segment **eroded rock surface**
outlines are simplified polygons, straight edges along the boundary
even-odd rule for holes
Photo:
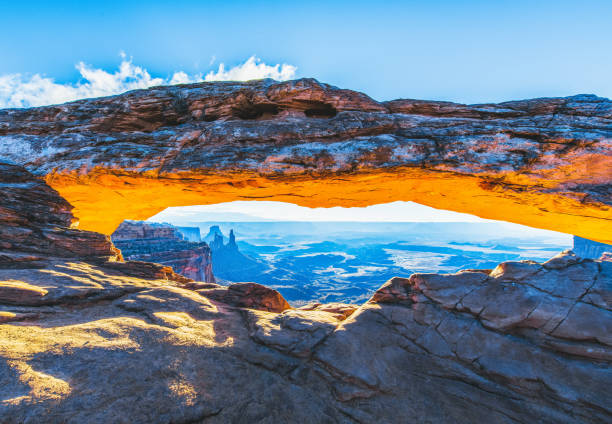
[[[241,83],[223,82],[151,88],[102,99],[83,100],[58,106],[0,111],[0,156],[15,161],[46,180],[75,206],[82,228],[110,234],[125,219],[145,219],[167,207],[258,199],[286,201],[306,206],[358,206],[402,200],[570,233],[611,244],[612,101],[591,95],[527,100],[497,104],[471,105],[411,100],[377,102],[363,94],[304,79],[280,83],[268,80]]]
[[[298,309],[271,304],[283,300],[277,292],[255,285],[219,286],[203,283],[143,279],[115,274],[101,266],[82,263],[57,263],[49,268],[0,270],[0,303],[0,415],[5,423],[36,423],[44,415],[46,422],[191,422],[196,423],[257,422],[362,423],[366,422],[509,423],[608,423],[612,418],[612,407],[608,394],[612,376],[612,262],[580,259],[568,251],[541,265],[533,262],[506,262],[491,272],[463,272],[451,275],[420,274],[390,280],[365,305],[311,305]],[[16,281],[21,281],[29,296],[13,297]]]
[[[82,231],[72,228],[74,220],[71,205],[43,181],[35,177],[22,167],[3,162],[0,156],[0,268],[38,265],[44,266],[48,257],[75,258],[102,261],[118,259],[119,251],[113,247],[108,236],[88,231]]]
[[[605,256],[596,261],[565,252],[544,263],[508,261],[491,270],[474,270],[451,275],[421,274],[389,280],[364,305],[316,304],[294,309],[277,292],[252,282],[226,287],[188,279],[159,264],[123,261],[107,236],[77,229],[70,204],[42,181],[43,176],[76,206],[86,228],[96,228],[107,219],[129,218],[175,202],[210,202],[256,195],[307,204],[346,205],[421,197],[422,203],[446,202],[457,210],[516,216],[546,229],[565,225],[563,231],[609,240],[609,161],[610,101],[589,96],[476,106],[410,101],[377,103],[365,96],[305,80],[279,84],[267,81],[168,87],[53,107],[0,112],[0,153],[35,172],[41,180],[14,163],[0,163],[0,168],[0,275],[0,420],[4,423],[52,423],[111,422],[149,423],[408,422],[439,423],[607,423],[612,421],[609,389],[612,383],[612,262]]]
[[[0,268],[0,418],[3,423],[68,423],[94,422],[251,423],[263,422],[356,423],[370,422],[511,423],[608,423],[612,418],[612,405],[607,392],[612,382],[612,262],[580,258],[568,251],[542,264],[531,262],[506,262],[489,271],[463,272],[451,275],[421,274],[389,280],[365,305],[315,304],[293,309],[278,292],[252,282],[225,286],[189,280],[160,265],[142,262],[122,262],[116,257],[85,256],[85,260],[67,255],[47,241],[44,230],[49,225],[70,240],[104,240],[107,251],[114,252],[107,238],[100,235],[78,236],[82,231],[65,228],[72,219],[69,205],[58,201],[57,194],[20,167],[11,166],[11,180],[2,186],[11,200],[5,216],[18,216],[19,205],[32,205],[32,219],[14,219],[7,241],[18,247],[15,229],[28,228],[33,245],[48,248],[51,255],[43,255],[44,268],[32,261]],[[46,194],[19,198],[16,185]]]
[[[3,201],[0,205],[0,268],[48,268],[42,273],[51,273],[50,268],[55,263],[70,261],[100,264],[117,272],[143,278],[164,279],[168,278],[178,281],[189,281],[189,279],[175,273],[171,267],[137,261],[123,262],[120,251],[112,244],[110,237],[102,234],[75,228],[76,220],[72,214],[72,206],[42,180],[36,177],[21,166],[0,161],[0,197]],[[31,292],[23,291],[24,296],[31,296]]]

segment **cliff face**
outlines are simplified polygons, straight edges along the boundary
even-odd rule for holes
[[[134,222],[124,221],[111,236],[116,247],[120,249],[125,259],[157,263],[171,267],[177,273],[194,280],[215,283],[213,273],[210,248],[205,242],[188,242],[178,228],[168,224],[155,224],[140,222]]]
[[[595,259],[599,258],[606,253],[612,253],[612,245],[601,243],[596,242],[576,236],[574,236],[574,242],[573,251],[578,255],[585,258],[590,258]]]
[[[77,230],[71,227],[75,220],[71,212],[72,206],[55,191],[42,181],[36,178],[23,168],[13,164],[2,162],[0,157],[0,268],[5,268],[37,266],[43,267],[54,257],[97,261],[118,260],[120,255],[111,243],[109,237],[98,233]]]
[[[82,228],[110,234],[125,219],[145,219],[166,207],[259,199],[286,201],[307,206],[358,206],[402,200],[570,233],[607,243],[612,242],[611,217],[611,100],[588,95],[477,105],[405,100],[378,103],[365,95],[305,79],[280,83],[268,80],[241,83],[227,82],[153,88],[102,99],[84,100],[63,105],[23,110],[0,110],[0,154],[41,176],[75,206]]]
[[[67,302],[91,299],[114,297],[117,292],[106,289],[116,281],[129,292],[132,284],[126,275],[143,280],[137,286],[148,280],[169,280],[187,283],[189,279],[174,273],[171,268],[149,263],[129,261],[123,262],[120,251],[114,247],[107,235],[71,228],[76,221],[71,212],[72,206],[59,196],[57,192],[22,167],[0,161],[0,198],[3,202],[0,206],[0,270],[8,270],[0,278],[0,303],[38,305],[53,305],[59,296],[65,298]],[[9,278],[11,270],[20,269],[24,278]],[[79,275],[88,277],[89,283],[79,284]],[[57,290],[53,291],[55,279]],[[37,288],[33,282],[42,286]]]

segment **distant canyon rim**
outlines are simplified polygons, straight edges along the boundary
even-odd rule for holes
[[[82,100],[61,105],[24,109],[0,110],[0,155],[24,167],[47,182],[73,205],[81,229],[111,234],[124,219],[144,220],[170,206],[200,205],[238,200],[277,200],[310,207],[361,206],[404,200],[439,208],[571,234],[606,243],[612,243],[612,153],[612,101],[591,95],[527,100],[494,104],[472,105],[416,100],[375,101],[365,94],[338,88],[309,79],[281,82],[270,80],[208,83],[151,88],[105,98]]]

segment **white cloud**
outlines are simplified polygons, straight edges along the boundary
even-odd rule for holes
[[[175,72],[170,78],[154,77],[145,69],[136,65],[122,53],[122,60],[118,69],[113,72],[109,72],[103,69],[94,68],[80,61],[76,66],[81,76],[81,81],[74,83],[57,83],[51,78],[38,74],[31,75],[13,74],[0,76],[0,108],[15,107],[29,107],[63,103],[69,101],[85,98],[97,97],[118,94],[126,91],[160,85],[193,83],[203,81],[220,81],[237,80],[242,81],[254,79],[271,78],[278,80],[287,80],[295,77],[296,67],[288,64],[267,65],[255,56],[250,57],[243,63],[228,69],[221,63],[216,72],[211,71],[204,77],[200,74],[190,75],[182,71]]]
[[[210,71],[205,77],[205,81],[244,81],[254,79],[270,78],[278,80],[286,80],[294,78],[297,67],[286,64],[281,65],[277,64],[273,66],[267,65],[254,56],[252,56],[247,61],[242,64],[229,69],[226,72],[224,63],[219,64],[217,72]]]

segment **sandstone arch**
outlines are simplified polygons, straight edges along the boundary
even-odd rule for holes
[[[612,101],[590,95],[478,105],[406,100],[379,103],[363,94],[304,79],[281,83],[265,80],[242,83],[207,83],[140,90],[113,97],[78,101],[69,104],[22,110],[0,110],[0,156],[22,165],[44,179],[75,207],[74,213],[80,220],[79,228],[110,234],[123,219],[145,219],[167,207],[260,199],[285,201],[304,206],[362,206],[401,200],[573,234],[607,243],[612,243],[612,126]]]
[[[395,422],[400,417],[409,422],[610,422],[611,297],[612,261],[580,258],[567,251],[544,263],[504,262],[493,270],[465,271],[450,275],[420,274],[388,280],[364,305],[317,304],[292,309],[276,291],[249,282],[225,287],[192,281],[159,264],[123,261],[108,236],[69,228],[72,218],[70,200],[81,219],[81,228],[110,232],[118,219],[147,217],[164,206],[262,197],[308,205],[357,205],[402,199],[569,232],[604,241],[610,240],[610,101],[589,96],[474,106],[412,101],[377,103],[364,96],[306,80],[279,84],[268,81],[169,87],[39,109],[0,111],[0,366],[0,415],[12,423],[40,415],[62,421],[118,421],[149,422],[158,418],[174,422],[294,421],[299,422]],[[41,181],[44,177],[65,199]]]

